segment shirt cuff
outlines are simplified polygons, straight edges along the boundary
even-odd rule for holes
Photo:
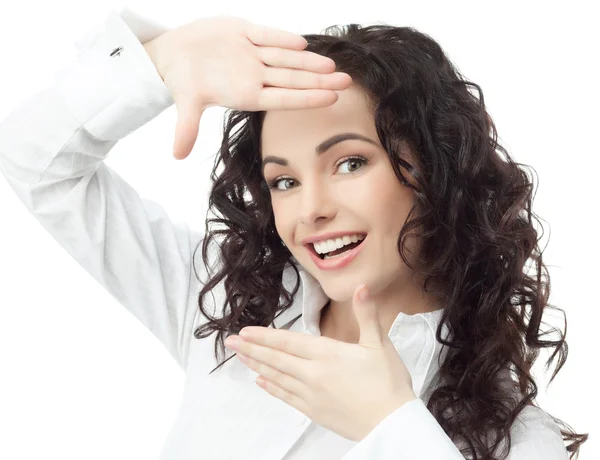
[[[59,93],[65,104],[78,123],[97,139],[108,141],[119,141],[154,118],[174,103],[169,91],[143,46],[143,43],[169,30],[169,28],[146,18],[124,7],[120,12],[111,11],[103,24],[75,41],[79,54],[76,60],[55,75],[55,81]]]
[[[405,404],[389,415],[366,436],[363,440],[358,443],[344,456],[342,460],[369,460],[373,459],[384,460],[464,460],[464,457],[452,441],[447,435],[421,399],[417,398]]]

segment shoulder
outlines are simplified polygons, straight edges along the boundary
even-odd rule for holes
[[[560,428],[551,416],[539,407],[529,405],[522,410],[517,417],[511,428],[511,449],[507,460],[568,460],[569,456],[562,435]]]
[[[542,435],[546,435],[550,437],[559,437],[562,441],[562,436],[560,428],[551,416],[542,409],[536,406],[528,405],[520,412],[511,428],[511,434],[515,443],[526,441],[530,438]]]

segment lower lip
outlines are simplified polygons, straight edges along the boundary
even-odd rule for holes
[[[333,270],[342,268],[348,265],[358,254],[362,249],[366,239],[366,235],[365,237],[360,245],[347,252],[342,255],[329,259],[322,259],[316,255],[317,254],[310,249],[307,249],[312,259],[317,266],[322,270]]]

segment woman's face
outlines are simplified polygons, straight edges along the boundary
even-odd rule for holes
[[[397,242],[400,231],[414,202],[414,196],[411,189],[401,184],[392,169],[388,155],[378,139],[373,116],[369,111],[365,94],[359,85],[353,84],[347,90],[338,91],[339,99],[335,104],[324,108],[287,111],[268,111],[264,120],[261,146],[265,180],[269,183],[277,180],[270,192],[277,231],[290,252],[303,267],[318,280],[328,297],[340,302],[350,299],[357,285],[365,282],[373,294],[384,291],[393,285],[393,289],[401,288],[409,279],[411,272],[401,259],[397,249]],[[319,268],[302,242],[306,238],[337,231],[368,234],[358,255],[345,267],[334,270],[323,270]],[[371,139],[373,143],[357,139],[346,140],[332,145],[320,154],[314,153],[318,146],[332,136],[345,133],[354,133]],[[415,251],[412,238],[407,240],[408,250]],[[271,161],[274,156],[281,160],[284,165]]]

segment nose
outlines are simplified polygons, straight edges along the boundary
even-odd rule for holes
[[[302,185],[300,193],[300,202],[298,212],[299,218],[301,223],[308,226],[313,225],[319,221],[331,219],[335,214],[335,201],[330,194],[327,186],[317,180],[311,181],[306,180]]]

